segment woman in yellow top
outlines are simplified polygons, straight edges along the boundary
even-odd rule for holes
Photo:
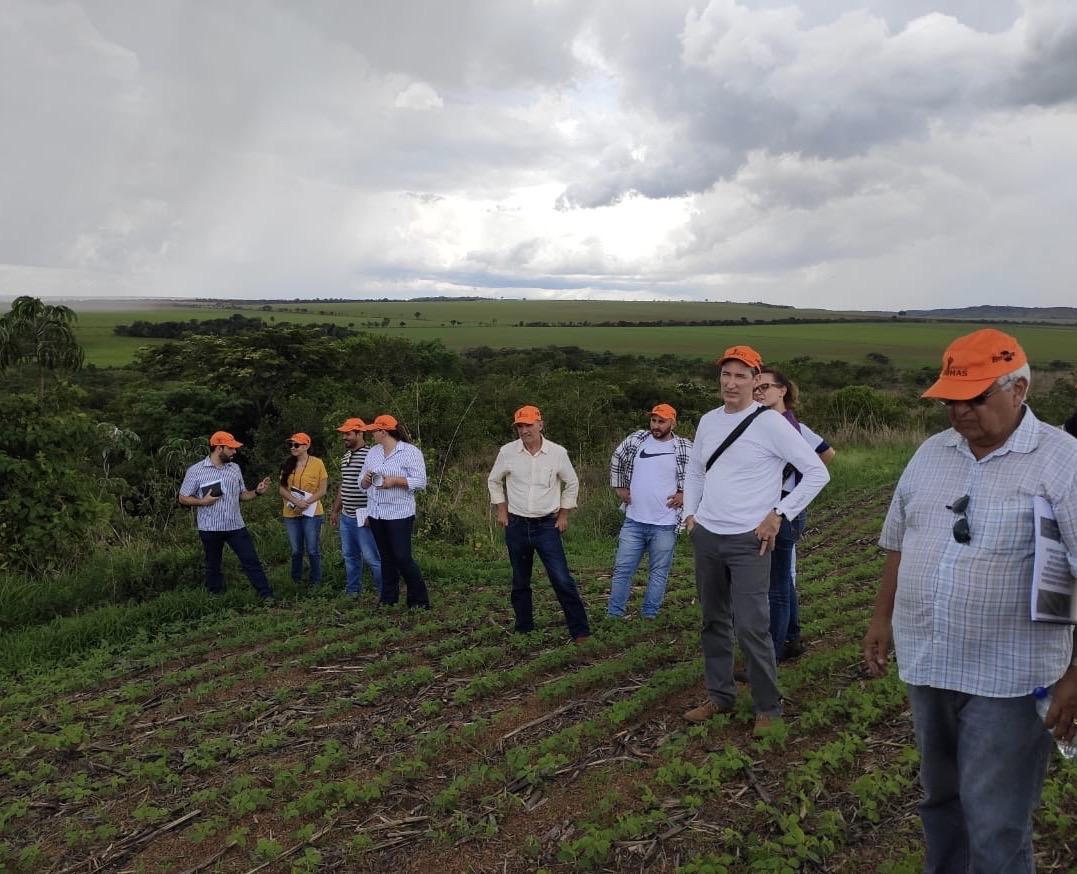
[[[324,519],[324,513],[320,500],[326,494],[328,480],[326,468],[320,459],[309,454],[311,439],[308,434],[300,432],[292,435],[286,442],[289,453],[282,466],[280,478],[279,492],[284,500],[283,511],[284,523],[291,547],[291,577],[297,583],[302,581],[304,551],[308,556],[310,567],[310,587],[315,588],[321,583],[320,529]]]

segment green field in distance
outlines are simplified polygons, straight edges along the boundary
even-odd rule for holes
[[[163,341],[115,336],[113,326],[136,321],[173,321],[227,317],[234,313],[264,318],[268,322],[314,323],[329,322],[365,330],[369,321],[380,323],[374,330],[415,340],[441,340],[448,348],[459,351],[480,346],[522,348],[555,345],[642,355],[674,354],[688,357],[711,358],[733,343],[750,343],[771,361],[807,356],[817,359],[863,360],[870,352],[886,355],[898,366],[936,366],[949,340],[981,325],[948,321],[915,323],[889,321],[815,324],[755,324],[756,319],[840,317],[854,314],[815,310],[796,310],[757,304],[560,301],[485,301],[421,301],[273,304],[269,311],[261,303],[237,306],[164,306],[147,302],[144,309],[79,308],[78,335],[86,350],[87,361],[98,366],[121,366],[131,361],[138,346]],[[1020,340],[1035,365],[1077,360],[1077,325],[1000,325]],[[582,326],[520,327],[519,322],[573,322],[728,319],[752,319],[744,325],[713,327],[608,327]],[[379,327],[383,319],[389,319],[388,327]]]

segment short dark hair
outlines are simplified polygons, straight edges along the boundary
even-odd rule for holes
[[[1063,429],[1072,436],[1077,437],[1077,411],[1075,411],[1066,421],[1063,426]]]

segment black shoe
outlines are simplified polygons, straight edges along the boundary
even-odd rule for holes
[[[734,670],[734,678],[735,682],[747,684],[749,682],[747,673],[742,670]]]
[[[807,647],[797,639],[796,641],[786,641],[780,661],[786,661],[793,660],[801,656],[807,651]]]

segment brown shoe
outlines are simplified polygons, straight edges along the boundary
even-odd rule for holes
[[[717,704],[707,699],[703,704],[684,713],[683,718],[687,721],[694,723],[701,723],[709,721],[714,716],[720,714],[729,714],[735,711],[733,707]]]
[[[588,641],[590,636],[585,634],[577,636],[573,640],[574,644],[581,645]]]
[[[756,736],[763,736],[770,728],[783,723],[783,720],[781,716],[759,715],[755,718],[753,733]]]

